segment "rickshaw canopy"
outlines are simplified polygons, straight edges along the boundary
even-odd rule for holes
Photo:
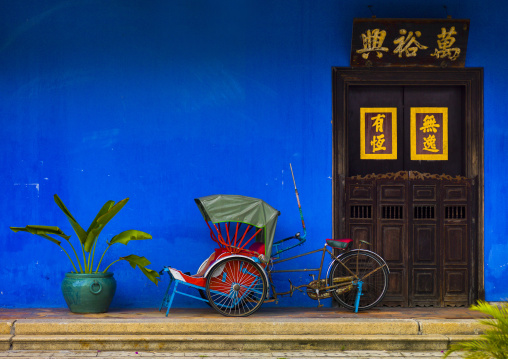
[[[238,195],[212,195],[194,199],[202,215],[206,221],[214,223],[235,222],[244,223],[258,228],[262,228],[263,232],[265,247],[265,258],[270,259],[277,221],[280,212],[262,200],[255,198]]]

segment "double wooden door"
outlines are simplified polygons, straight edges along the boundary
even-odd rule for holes
[[[390,280],[389,291],[383,302],[384,305],[408,307],[425,306],[467,306],[473,302],[472,283],[474,279],[473,259],[475,251],[471,239],[473,211],[472,198],[474,181],[461,177],[441,176],[402,171],[391,174],[348,177],[344,179],[345,201],[345,227],[347,235],[354,240],[356,246],[360,246],[360,240],[371,242],[373,250],[380,254],[388,263],[390,270]]]
[[[332,68],[333,95],[333,235],[338,238],[352,237],[357,243],[361,239],[374,243],[371,248],[387,259],[391,271],[389,292],[383,304],[394,306],[429,306],[468,305],[484,297],[483,198],[483,69],[379,68]],[[439,157],[425,156],[414,156],[414,149],[422,150],[419,135],[435,135],[437,144],[439,129],[447,136],[448,155]],[[416,112],[427,110],[447,112],[447,131],[441,123],[437,132],[426,132],[423,126],[415,126],[418,120]],[[384,135],[388,156],[378,156],[377,139]],[[384,115],[387,127],[378,133],[377,122]],[[370,144],[373,148],[367,149],[364,144]]]

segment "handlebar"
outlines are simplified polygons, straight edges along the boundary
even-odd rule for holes
[[[304,228],[304,232],[303,235],[299,232],[298,232],[293,236],[285,238],[273,243],[273,245],[278,250],[274,253],[272,253],[271,257],[273,258],[286,251],[301,245],[305,243],[306,239],[306,232]],[[290,240],[293,239],[297,239],[298,243],[295,244],[279,250],[276,246],[280,245],[285,242]]]

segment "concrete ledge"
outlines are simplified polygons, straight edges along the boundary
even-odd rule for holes
[[[449,335],[448,337],[451,345],[452,344],[460,342],[464,342],[467,341],[476,340],[480,339],[478,335]]]
[[[288,335],[190,335],[186,336],[176,335],[82,335],[78,336],[64,335],[16,335],[12,340],[13,350],[139,350],[152,351],[156,350],[177,351],[200,350],[240,350],[253,351],[276,350],[412,350],[444,350],[448,348],[449,338],[441,335],[368,335],[364,336],[344,335],[306,335],[302,336]]]
[[[11,330],[13,323],[13,321],[1,321],[0,324],[0,335],[6,335],[11,334]]]
[[[145,335],[208,335],[212,334],[219,335],[340,335],[344,334],[353,335],[417,335],[419,330],[418,322],[412,319],[404,320],[356,319],[338,319],[332,320],[320,319],[315,321],[301,320],[277,320],[265,321],[243,320],[234,320],[181,321],[127,320],[103,320],[99,322],[95,320],[17,320],[15,330],[16,336],[21,335],[126,335],[132,334]]]
[[[11,335],[0,335],[0,350],[2,351],[6,351],[10,349],[11,339],[14,337]]]
[[[453,335],[465,335],[482,334],[487,327],[487,326],[481,324],[476,320],[470,319],[472,320],[419,320],[421,333],[425,335],[430,334]]]

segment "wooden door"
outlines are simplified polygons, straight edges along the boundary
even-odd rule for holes
[[[373,249],[385,257],[391,270],[389,292],[383,304],[398,306],[445,305],[467,305],[484,297],[483,262],[483,70],[478,68],[452,69],[398,68],[373,69],[333,68],[333,205],[334,238],[352,237],[356,243],[361,239],[373,242]],[[448,140],[449,150],[446,160],[424,160],[412,157],[411,124],[412,108],[448,108]],[[361,142],[359,121],[362,108],[389,108],[397,119],[396,157],[389,159],[377,159],[367,156],[361,159],[359,155]]]
[[[472,217],[471,210],[474,206],[471,196],[472,180],[462,177],[454,177],[401,171],[397,173],[349,177],[345,179],[346,233],[359,247],[361,239],[371,242],[373,250],[380,254],[386,261],[390,270],[390,279],[389,290],[382,304],[389,306],[416,307],[421,306],[466,306],[473,303],[473,263],[474,253],[470,234],[472,230]]]

